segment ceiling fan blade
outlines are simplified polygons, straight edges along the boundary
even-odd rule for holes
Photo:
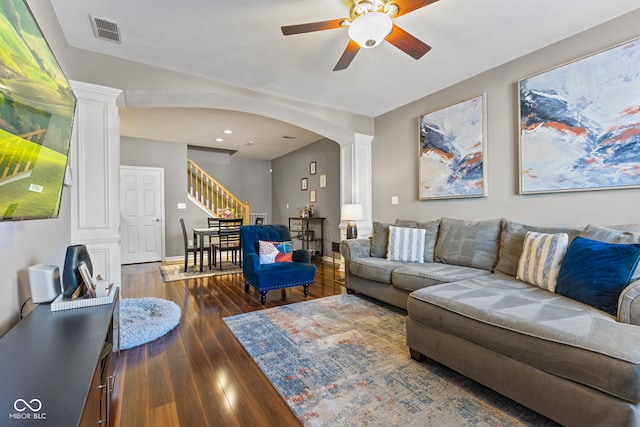
[[[334,67],[333,71],[337,71],[345,69],[348,67],[358,52],[360,47],[357,43],[352,40],[350,40],[346,48],[335,67]]]
[[[343,18],[333,20],[310,23],[293,25],[287,26],[282,26],[281,28],[283,35],[291,35],[304,33],[324,30],[342,28],[341,23],[346,20]]]
[[[399,49],[411,56],[415,59],[419,59],[431,49],[431,47],[425,43],[410,34],[398,26],[393,23],[392,32],[384,39]]]
[[[393,0],[392,3],[396,4],[399,10],[397,16],[400,16],[429,5],[439,0]]]

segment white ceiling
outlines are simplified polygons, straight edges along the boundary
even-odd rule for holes
[[[177,1],[127,0],[51,0],[66,38],[71,46],[212,80],[216,82],[371,117],[375,117],[478,74],[599,24],[640,8],[638,0],[585,1],[581,0],[442,0],[397,18],[395,23],[431,46],[432,50],[417,61],[386,42],[373,49],[361,49],[349,67],[342,71],[331,71],[348,43],[347,29],[336,29],[284,37],[280,26],[348,17],[348,0],[181,0]],[[122,45],[94,38],[89,14],[116,22],[121,30]],[[256,116],[239,116],[238,120],[252,119],[244,126],[256,132],[245,137],[255,140],[254,154],[238,149],[248,157],[274,158],[277,151],[258,154],[259,129],[257,122],[267,124],[269,120],[256,120]],[[133,114],[156,124],[162,121],[162,112],[138,111]],[[216,129],[194,125],[189,136],[202,141],[205,134],[196,135],[196,129],[202,129],[210,140]],[[273,144],[283,144],[282,136],[295,131],[276,121],[283,129],[275,134]],[[298,142],[313,142],[321,137],[301,130]],[[162,139],[181,140],[181,136],[166,130]],[[134,124],[123,115],[123,128]],[[148,130],[127,131],[139,136]],[[210,120],[213,116],[194,111]]]

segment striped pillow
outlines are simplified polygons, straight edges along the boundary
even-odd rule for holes
[[[426,233],[425,229],[410,228],[389,226],[389,232],[387,256],[387,260],[392,261],[398,261],[424,263],[424,259],[425,239]]]
[[[568,246],[568,234],[564,233],[550,234],[534,232],[530,231],[526,233],[522,252],[519,262],[517,272],[517,279],[550,291],[555,292],[556,283],[561,263]]]

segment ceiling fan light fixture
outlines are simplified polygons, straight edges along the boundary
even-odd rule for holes
[[[371,48],[376,46],[381,43],[384,39],[392,30],[392,20],[388,15],[378,12],[369,12],[357,17],[349,26],[348,31],[349,37],[359,45],[364,48]]]

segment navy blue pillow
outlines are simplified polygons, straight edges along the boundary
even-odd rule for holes
[[[617,313],[618,300],[622,291],[630,282],[640,260],[640,244],[617,244],[601,242],[580,237],[576,237],[569,246],[561,264],[556,286],[555,292],[576,300],[593,306],[613,315]]]

